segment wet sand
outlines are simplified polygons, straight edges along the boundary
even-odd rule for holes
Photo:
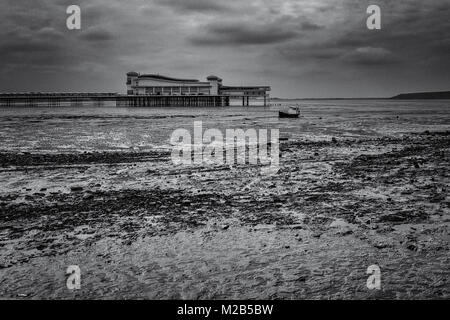
[[[330,125],[325,129],[330,136],[319,135],[303,137],[292,135],[281,143],[280,172],[271,176],[262,175],[259,166],[174,166],[166,149],[91,152],[42,152],[6,150],[0,153],[1,194],[0,201],[0,298],[66,298],[237,299],[353,299],[366,298],[389,299],[448,299],[450,294],[449,216],[450,210],[449,183],[450,131],[436,130],[432,121],[429,126],[423,124],[400,134],[358,132],[358,128],[337,129]],[[82,272],[81,290],[67,290],[65,271],[68,265],[79,265]],[[367,267],[374,264],[381,266],[382,290],[367,290]],[[301,119],[307,126],[320,125],[320,118]]]

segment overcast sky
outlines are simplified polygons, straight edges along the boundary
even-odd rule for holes
[[[219,75],[227,85],[272,85],[272,97],[372,97],[389,96],[402,92],[450,90],[450,0],[444,0],[240,0],[63,0],[2,0],[0,14],[0,91],[94,91],[125,92],[125,72],[130,71],[157,73],[170,76],[203,79],[210,74]],[[72,4],[80,5],[82,12],[82,30],[69,31],[66,27],[66,7]],[[371,4],[380,5],[382,12],[382,30],[368,30],[366,26],[367,8]]]

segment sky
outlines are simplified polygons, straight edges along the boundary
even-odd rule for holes
[[[125,92],[126,72],[156,73],[173,77],[204,79],[211,74],[221,77],[225,85],[268,85],[272,87],[271,96],[291,98],[352,97],[387,97],[404,92],[450,90],[450,0],[205,0],[2,0],[0,14],[0,92],[48,91],[87,92]],[[70,30],[66,27],[67,7],[74,4],[81,7],[81,30]],[[381,30],[367,30],[367,6],[376,4],[381,8]]]

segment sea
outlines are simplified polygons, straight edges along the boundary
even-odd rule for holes
[[[397,136],[405,133],[432,130],[440,131],[450,129],[450,100],[410,100],[406,101],[388,100],[278,100],[267,107],[256,106],[242,107],[193,108],[171,107],[160,108],[138,107],[93,106],[89,105],[73,107],[0,107],[0,151],[44,153],[68,153],[102,151],[118,151],[137,150],[141,151],[170,148],[170,138],[175,129],[186,129],[192,131],[195,122],[201,121],[203,129],[218,129],[223,132],[227,129],[278,129],[282,138],[293,140],[309,140],[313,141],[328,140],[334,138],[362,138],[370,136]],[[297,119],[278,119],[278,112],[289,106],[300,106],[301,116]]]

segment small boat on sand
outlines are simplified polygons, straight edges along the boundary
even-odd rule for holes
[[[279,111],[279,118],[298,118],[300,114],[300,112],[299,107],[296,107],[292,106],[286,111]]]

